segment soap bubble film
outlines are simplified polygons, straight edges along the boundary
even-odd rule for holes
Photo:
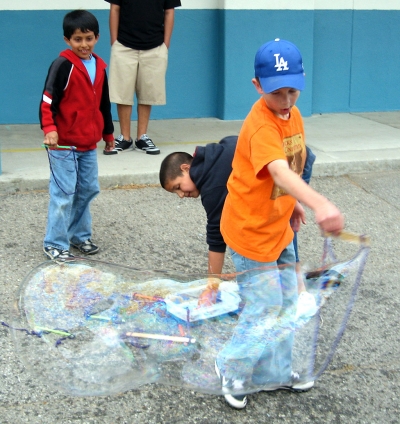
[[[337,238],[326,237],[321,244],[321,257],[314,266],[302,270],[307,292],[289,294],[286,301],[279,300],[278,292],[285,292],[287,273],[294,273],[295,264],[281,268],[264,268],[239,274],[207,276],[175,273],[171,271],[149,271],[83,258],[59,264],[51,261],[41,264],[27,275],[22,284],[15,304],[14,319],[10,326],[18,355],[31,374],[48,384],[69,394],[80,396],[108,395],[139,388],[144,385],[156,382],[211,394],[246,393],[268,390],[291,384],[291,372],[297,372],[303,382],[318,379],[327,367],[339,343],[354,303],[369,249],[367,237],[345,234]],[[215,364],[225,377],[242,381],[240,385],[222,389]],[[262,298],[267,290],[269,294],[275,290],[278,295],[272,303]],[[265,369],[269,370],[267,379],[263,379]]]

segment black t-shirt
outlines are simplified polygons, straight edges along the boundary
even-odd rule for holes
[[[127,47],[138,50],[148,50],[160,46],[164,40],[164,10],[171,9],[181,6],[181,0],[104,0],[110,3],[115,4],[120,6],[120,18],[117,38],[120,43]]]

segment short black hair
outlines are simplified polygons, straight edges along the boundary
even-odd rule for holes
[[[165,157],[161,164],[159,176],[161,186],[164,188],[168,182],[173,180],[182,175],[183,173],[180,167],[183,164],[191,164],[193,160],[193,156],[185,152],[174,152]]]
[[[94,35],[97,37],[99,33],[99,24],[97,18],[91,13],[85,10],[75,10],[66,14],[63,21],[63,28],[64,36],[69,40],[77,29],[80,29],[84,33],[91,31],[93,31]]]

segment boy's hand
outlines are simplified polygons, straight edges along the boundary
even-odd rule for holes
[[[302,205],[297,201],[293,212],[291,218],[290,222],[292,229],[294,232],[298,232],[300,229],[302,223],[306,225],[306,218],[304,209]]]
[[[221,281],[219,279],[213,278],[209,278],[208,281],[206,288],[201,294],[199,297],[198,302],[198,308],[200,307],[204,307],[211,306],[216,303],[217,300],[218,288]]]
[[[110,152],[110,151],[114,150],[115,146],[115,141],[113,140],[114,141],[105,142],[106,144],[105,150],[106,152]]]
[[[57,147],[58,143],[58,135],[57,131],[51,131],[45,135],[43,144],[50,146],[48,147]]]
[[[337,236],[344,228],[344,217],[337,207],[328,200],[314,210],[316,222],[320,227],[322,231],[326,232],[330,232]]]

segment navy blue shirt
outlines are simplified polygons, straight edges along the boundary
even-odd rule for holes
[[[238,136],[229,136],[224,138],[218,143],[213,143],[196,147],[193,160],[190,167],[189,174],[200,193],[202,203],[207,215],[207,242],[210,251],[219,252],[223,253],[227,248],[220,231],[220,221],[223,207],[227,193],[227,182],[232,170],[232,163]]]

